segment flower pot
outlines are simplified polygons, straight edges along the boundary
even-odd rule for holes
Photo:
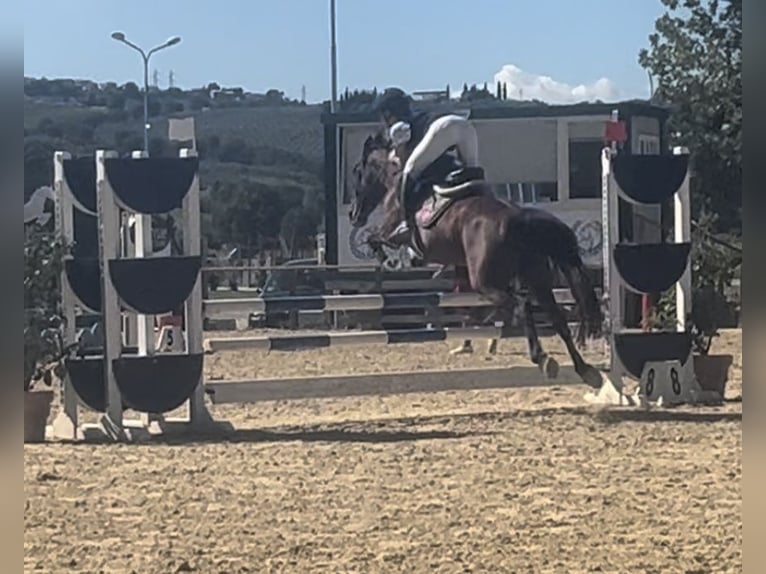
[[[44,391],[28,391],[24,393],[24,443],[44,442],[46,427],[54,394],[52,390],[46,390]]]
[[[694,371],[700,387],[704,390],[714,391],[722,396],[724,395],[725,387],[728,377],[729,369],[733,362],[733,355],[721,354],[719,355],[694,355]]]

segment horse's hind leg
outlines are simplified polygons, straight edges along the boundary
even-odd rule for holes
[[[548,378],[552,379],[556,378],[559,372],[559,364],[554,358],[549,356],[543,349],[538,337],[532,305],[528,296],[524,303],[524,310],[525,331],[528,343],[529,355],[532,362],[537,365],[540,369]]]
[[[551,286],[532,286],[533,292],[539,304],[550,318],[554,329],[563,341],[573,362],[574,368],[576,372],[586,384],[595,388],[600,388],[603,381],[602,375],[598,370],[583,359],[575,344],[564,315],[556,301]]]
[[[523,307],[525,332],[527,340],[530,360],[539,367],[541,371],[550,379],[557,378],[559,371],[559,363],[544,351],[540,342],[534,316],[531,296],[547,290],[552,292],[553,280],[552,272],[546,261],[535,257],[523,257],[520,266],[520,280],[529,290]]]

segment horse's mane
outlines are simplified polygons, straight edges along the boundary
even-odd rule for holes
[[[377,150],[391,151],[392,145],[387,133],[384,130],[380,129],[373,134],[367,137],[364,143],[362,155],[362,165],[366,165],[370,155]]]

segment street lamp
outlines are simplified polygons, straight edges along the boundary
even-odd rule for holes
[[[330,64],[331,70],[331,92],[330,109],[331,113],[335,113],[337,105],[337,57],[336,34],[336,0],[330,0],[330,25],[331,47],[331,60]]]
[[[123,32],[113,32],[111,35],[112,39],[123,43],[139,52],[142,56],[144,67],[144,150],[148,155],[148,132],[149,128],[148,115],[148,97],[149,89],[148,72],[149,60],[152,54],[168,47],[178,44],[182,39],[178,36],[172,37],[162,44],[153,48],[147,52],[142,49],[128,40]]]

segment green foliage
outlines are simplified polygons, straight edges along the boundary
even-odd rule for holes
[[[726,292],[742,261],[741,253],[717,240],[714,232],[716,228],[716,217],[705,211],[693,229],[692,234],[691,266],[692,272],[692,312],[687,321],[687,327],[692,333],[694,351],[700,354],[708,354],[713,338],[717,336],[720,325],[726,321],[731,314],[733,305],[726,297]],[[655,307],[651,327],[672,330],[676,325],[676,310],[675,287],[661,295]]]
[[[341,95],[339,103],[339,110],[350,112],[366,110],[370,108],[377,96],[377,89],[369,90],[361,90],[357,89],[351,90],[347,87]]]
[[[47,136],[31,136],[25,137],[24,146],[24,185],[25,195],[28,195],[38,188],[47,185],[52,185],[53,181],[53,155],[56,150],[56,140]]]
[[[654,33],[649,36],[650,48],[640,51],[639,62],[657,81],[656,99],[670,104],[673,109],[669,124],[674,145],[688,146],[692,154],[694,175],[692,182],[692,197],[695,216],[705,208],[718,214],[717,230],[741,229],[742,145],[742,1],[735,0],[661,0],[668,10],[656,21]]]
[[[282,196],[273,188],[254,182],[248,182],[242,186],[229,183],[219,183],[211,190],[209,205],[214,205],[215,209],[211,207],[212,227],[208,232],[212,241],[221,244],[228,243],[239,246],[244,257],[252,257],[262,248],[278,246],[278,237],[280,228],[281,214],[286,211]]]
[[[250,242],[250,246],[304,246],[313,240],[323,212],[322,183],[323,139],[320,120],[321,106],[298,106],[277,89],[259,96],[245,93],[241,88],[225,89],[225,97],[210,99],[209,94],[222,89],[214,83],[205,88],[187,91],[178,89],[152,90],[150,100],[151,125],[149,147],[151,156],[176,156],[178,146],[167,139],[167,117],[184,110],[195,117],[203,194],[203,231],[208,246],[237,245],[239,241]],[[25,78],[25,194],[53,182],[53,152],[64,149],[74,156],[91,155],[98,149],[113,149],[123,156],[143,147],[143,94],[133,82],[122,86],[70,80],[38,80]],[[232,198],[232,203],[221,202],[215,191],[225,188]],[[248,205],[247,211],[231,221],[230,215],[236,213],[236,205]],[[311,206],[296,219],[294,208],[304,209],[303,202],[307,197]],[[198,113],[191,111],[194,106],[210,108]],[[88,107],[102,99],[106,107]],[[253,231],[250,225],[262,225],[259,234]],[[280,238],[280,228],[288,235]]]
[[[501,99],[492,94],[487,85],[486,82],[482,88],[478,88],[475,84],[470,86],[470,89],[465,85],[460,97],[461,101],[469,102],[473,102],[486,100]]]
[[[47,385],[51,384],[53,373],[60,374],[61,361],[66,351],[63,344],[61,327],[64,319],[60,308],[59,279],[67,247],[51,234],[45,233],[36,227],[26,232],[24,251],[24,309],[25,313],[24,334],[24,390],[28,391],[35,382],[41,381]]]

